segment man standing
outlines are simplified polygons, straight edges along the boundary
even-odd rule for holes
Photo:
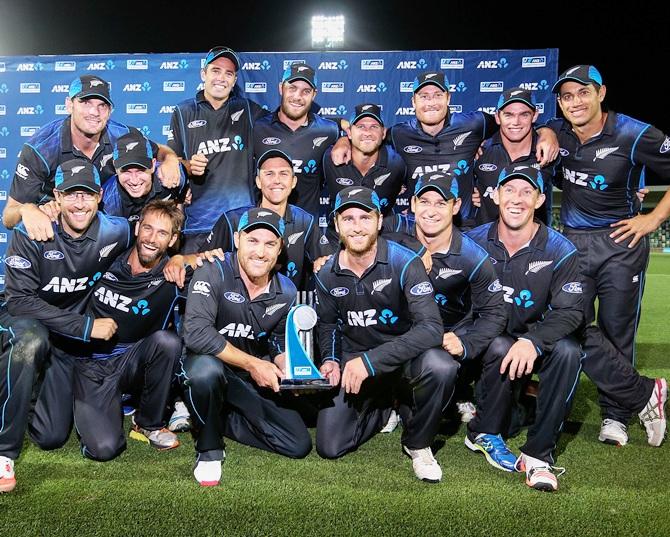
[[[439,428],[442,411],[452,395],[458,364],[448,353],[440,348],[443,333],[441,320],[433,296],[433,290],[420,259],[412,251],[377,236],[382,223],[379,197],[371,190],[364,187],[350,187],[338,193],[335,205],[335,222],[342,244],[340,251],[330,258],[317,274],[319,336],[322,359],[321,371],[338,390],[331,403],[318,413],[316,446],[318,453],[324,458],[337,458],[355,450],[382,429],[390,414],[393,388],[398,385],[402,391],[400,412],[404,425],[402,440],[403,450],[411,457],[414,471],[419,479],[435,483],[442,479],[442,470],[433,455],[430,446]]]
[[[0,427],[0,468],[11,466],[11,471],[0,477],[0,489],[11,490],[15,485],[13,462],[19,455],[27,424],[34,381],[43,372],[43,378],[30,426],[30,436],[42,449],[56,449],[67,441],[72,425],[72,389],[73,357],[82,343],[95,339],[110,339],[116,330],[116,324],[111,318],[96,318],[85,312],[86,303],[96,281],[100,279],[116,257],[130,246],[130,232],[127,220],[104,215],[97,210],[100,199],[100,174],[89,160],[74,159],[59,165],[55,173],[55,200],[58,210],[58,222],[52,224],[53,240],[37,242],[30,239],[23,224],[16,226],[9,245],[5,262],[7,268],[5,292],[6,306],[0,309],[2,348],[0,355],[0,367],[10,375],[0,377],[0,396],[5,410]],[[50,332],[51,353],[49,358],[49,336],[45,328]],[[20,360],[16,359],[15,349],[20,351]]]
[[[473,229],[467,234],[488,252],[498,277],[496,287],[504,292],[504,299],[508,306],[507,336],[498,338],[496,360],[483,365],[476,418],[469,425],[468,439],[472,440],[471,434],[486,427],[483,423],[502,423],[510,415],[512,399],[511,382],[523,379],[535,371],[540,376],[536,419],[529,429],[526,442],[523,446],[515,468],[526,473],[526,485],[539,490],[552,491],[558,490],[558,480],[551,470],[555,462],[555,449],[564,419],[568,414],[581,370],[582,351],[573,334],[582,325],[582,288],[576,248],[562,235],[534,219],[534,212],[544,201],[542,172],[530,166],[520,165],[501,171],[494,199],[499,206],[499,220]]]
[[[236,253],[226,253],[224,260],[206,264],[195,271],[189,289],[184,326],[184,337],[188,352],[180,377],[196,434],[197,459],[193,475],[202,486],[219,485],[223,457],[223,435],[245,444],[293,458],[304,458],[311,451],[311,439],[299,413],[293,409],[295,397],[279,395],[279,383],[285,367],[284,342],[287,313],[296,300],[296,288],[287,278],[273,270],[282,247],[284,223],[277,213],[265,208],[248,210],[241,218],[234,238]]]
[[[565,234],[579,250],[580,268],[584,278],[585,315],[587,326],[595,319],[594,300],[598,298],[598,327],[618,351],[612,360],[586,361],[587,372],[597,385],[602,385],[601,378],[612,370],[619,371],[631,385],[636,382],[634,370],[616,363],[622,358],[635,366],[635,341],[649,253],[648,235],[670,216],[670,191],[666,193],[654,210],[645,215],[639,214],[641,204],[635,192],[644,186],[644,169],[648,167],[662,177],[670,177],[670,138],[650,125],[611,110],[605,111],[602,105],[607,91],[601,75],[593,65],[577,65],[563,72],[553,87],[565,119],[554,120],[548,124],[557,134],[561,147],[563,172],[561,218]],[[646,401],[651,401],[656,410],[650,414],[641,412],[639,416],[646,426],[649,444],[659,445],[659,427],[665,428],[664,406],[667,400],[667,384],[664,378],[646,383],[644,393],[640,393],[637,409],[642,411]],[[624,408],[609,394],[600,390],[600,401],[603,417],[600,439],[625,445],[627,439],[626,426],[632,414],[630,408]]]

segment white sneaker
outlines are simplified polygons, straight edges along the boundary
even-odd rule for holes
[[[457,407],[458,411],[461,416],[461,423],[469,423],[476,415],[476,407],[470,400],[465,402],[458,402]]]
[[[222,460],[204,461],[197,460],[193,472],[195,478],[201,486],[205,487],[214,486],[218,486],[220,482],[222,473]]]
[[[174,407],[174,411],[171,416],[168,423],[168,429],[173,432],[184,432],[189,431],[191,427],[190,414],[185,404],[181,401],[176,401]]]
[[[14,461],[8,457],[0,456],[0,493],[11,492],[16,486],[16,482],[14,470]]]
[[[397,427],[401,423],[401,419],[398,413],[394,410],[392,410],[388,420],[385,426],[381,429],[380,433],[392,433]]]
[[[430,447],[419,449],[411,449],[403,445],[404,452],[411,457],[414,473],[420,480],[431,483],[437,483],[441,481],[442,477],[442,471],[440,466],[434,457]]]
[[[649,445],[656,447],[660,446],[665,438],[666,428],[666,424],[665,405],[667,401],[667,381],[663,378],[657,378],[651,396],[644,409],[638,415],[641,423],[645,428]]]
[[[613,419],[605,418],[602,422],[598,440],[601,442],[614,445],[623,446],[627,444],[628,440],[627,427],[622,423]]]
[[[561,475],[565,472],[565,468],[554,468],[549,463],[521,453],[515,466],[517,471],[526,473],[526,484],[530,487],[540,491],[553,492],[558,490],[558,482],[557,477]],[[557,476],[551,471],[554,469],[561,471]]]

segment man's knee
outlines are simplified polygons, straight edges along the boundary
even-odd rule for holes
[[[125,450],[126,446],[125,442],[119,442],[117,438],[107,437],[109,438],[91,438],[87,443],[82,442],[82,453],[85,457],[96,461],[103,462],[109,461],[115,458]]]
[[[49,348],[49,332],[39,321],[27,318],[17,318],[12,321],[11,326],[11,337],[10,342],[13,346],[12,353],[12,361],[15,363],[21,363],[27,365],[39,365],[43,363]]]
[[[446,383],[453,383],[457,375],[459,367],[458,363],[448,352],[438,348],[433,348],[426,351],[420,356],[421,362],[421,369],[422,376],[426,375],[442,381]]]
[[[307,429],[303,428],[305,430],[296,430],[292,436],[292,441],[289,445],[285,446],[284,452],[282,454],[290,458],[301,459],[306,457],[312,451],[312,443],[311,438]]]
[[[561,367],[566,370],[575,370],[580,368],[582,359],[584,355],[581,347],[576,340],[569,338],[561,338],[555,345],[551,354],[553,359],[558,361]]]
[[[510,336],[504,335],[500,335],[495,337],[489,345],[485,354],[491,359],[488,361],[497,360],[502,360],[507,354],[509,350],[514,343],[514,340]]]
[[[29,428],[29,435],[31,439],[40,449],[48,451],[58,449],[64,446],[69,437],[70,429],[57,431],[53,430],[44,430],[31,424]]]

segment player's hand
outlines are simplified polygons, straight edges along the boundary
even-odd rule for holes
[[[157,175],[163,187],[168,188],[174,188],[180,185],[181,178],[181,174],[179,158],[173,154],[167,154],[157,171]]]
[[[274,364],[279,368],[281,372],[283,377],[285,377],[286,373],[286,357],[285,353],[281,353],[274,358]]]
[[[345,393],[358,394],[360,390],[362,383],[369,375],[361,357],[354,358],[346,363],[343,371],[341,380]]]
[[[473,187],[472,200],[472,204],[477,208],[481,207],[481,196],[479,191],[477,187]]]
[[[201,253],[198,257],[200,259],[201,255],[206,260],[210,262],[214,262],[216,260],[224,260],[225,254],[221,248],[215,248],[217,249],[208,250]],[[198,265],[198,266],[202,266],[202,259]]]
[[[190,166],[190,171],[191,175],[196,176],[200,176],[204,175],[208,160],[206,156],[202,154],[194,154],[189,162]]]
[[[110,318],[98,318],[94,320],[93,325],[91,332],[91,338],[98,339],[107,340],[111,339],[116,332],[118,327],[116,322]]]
[[[316,273],[319,271],[332,256],[333,255],[328,255],[326,256],[322,256],[316,259],[313,264],[313,272]]]
[[[331,153],[331,158],[335,166],[337,166],[350,163],[351,157],[351,143],[347,137],[340,137],[333,146]]]
[[[279,392],[279,380],[284,377],[281,369],[271,362],[257,358],[254,358],[247,369],[253,379],[259,387],[272,389],[275,392]]]
[[[432,256],[431,252],[427,249],[421,257],[421,259],[424,265],[427,274],[431,273],[433,263]]]
[[[192,191],[190,187],[187,190],[187,191],[184,198],[184,205],[190,205],[192,202]]]
[[[560,148],[556,135],[550,128],[540,128],[538,131],[538,138],[536,150],[536,159],[542,168],[543,167],[549,164],[557,158]]]
[[[476,155],[475,156],[475,160],[479,160],[482,155],[484,151],[484,146],[486,142],[486,140],[484,140],[477,149]]]
[[[52,222],[58,222],[58,218],[60,214],[60,207],[54,200],[39,206],[39,210],[46,214],[50,218]]]
[[[461,357],[464,353],[464,347],[460,339],[456,334],[452,332],[448,332],[443,335],[442,347],[453,356],[457,357]]]
[[[643,203],[645,196],[651,191],[647,188],[641,188],[636,191],[636,195],[640,202],[641,203]]]
[[[513,344],[504,358],[500,367],[500,374],[505,374],[509,365],[509,376],[510,380],[514,380],[523,376],[531,373],[533,369],[534,363],[538,355],[534,346],[530,341],[521,339]]]
[[[338,362],[331,360],[324,362],[320,368],[320,373],[329,381],[330,385],[334,387],[339,385],[341,373],[340,369],[340,365]]]
[[[36,206],[32,204],[24,204],[21,208],[20,212],[22,221],[28,235],[31,240],[42,241],[47,241],[53,239],[54,235],[51,217]]]
[[[166,264],[163,271],[163,274],[167,282],[175,283],[179,288],[183,288],[185,283],[186,269],[183,255],[173,255]]]
[[[656,230],[660,225],[652,214],[650,213],[644,215],[640,214],[632,218],[621,220],[610,225],[618,228],[610,234],[611,238],[615,239],[614,243],[619,243],[631,237],[633,237],[627,248],[632,248],[646,235]]]

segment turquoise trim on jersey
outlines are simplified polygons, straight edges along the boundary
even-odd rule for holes
[[[569,252],[562,258],[559,261],[554,267],[553,272],[555,272],[566,259],[577,252],[577,250],[576,249]]]
[[[644,132],[649,129],[650,125],[646,124],[644,128],[641,130],[632,146],[631,151],[630,158],[631,162],[635,167],[636,163],[634,157],[635,151],[638,143]]]
[[[375,372],[374,368],[371,363],[367,354],[368,353],[363,353],[363,356],[368,365],[369,368],[371,372],[372,376],[375,376]]]
[[[180,123],[181,127],[182,151],[183,158],[186,160],[190,159],[186,153],[186,132],[183,118],[180,107],[178,105],[175,109],[178,113]]]
[[[37,149],[37,148],[30,144],[26,142],[25,145],[31,148],[44,163],[47,172],[50,176],[51,171],[49,166],[46,160],[42,155]]]
[[[329,293],[329,291],[320,280],[317,273],[315,273],[315,279],[316,281],[326,293]],[[323,270],[323,267],[322,268]]]
[[[476,273],[487,258],[489,256],[484,256],[486,257],[483,257],[472,271],[468,279],[469,282],[471,282]]]
[[[83,337],[83,341],[87,342],[91,340],[90,339],[89,326],[91,326],[91,317],[87,315],[86,318],[86,323],[84,328]]]

